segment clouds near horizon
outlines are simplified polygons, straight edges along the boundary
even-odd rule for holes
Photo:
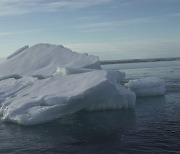
[[[49,43],[66,45],[66,44],[74,50],[84,52],[88,51],[89,52],[94,51],[98,53],[104,51],[109,55],[115,56],[119,53],[124,57],[133,56],[136,52],[139,57],[143,55],[151,56],[166,53],[163,55],[171,55],[168,51],[173,53],[174,55],[179,53],[180,47],[178,44],[180,39],[180,19],[179,21],[180,13],[180,0],[0,0],[0,56],[4,55],[5,56],[22,46],[26,44],[32,45],[38,43]]]
[[[106,4],[111,2],[115,0],[112,0],[73,0],[58,0],[60,1],[54,0],[49,1],[47,0],[8,0],[1,0],[0,3],[0,16],[10,15],[19,14],[23,14],[37,12],[46,12],[57,11],[58,9],[65,8],[77,9],[78,8],[82,8],[99,5]]]

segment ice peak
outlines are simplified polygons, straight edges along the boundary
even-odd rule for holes
[[[3,76],[11,74],[18,74],[24,76],[43,75],[48,76],[46,75],[51,75],[56,72],[57,67],[62,66],[66,67],[79,68],[101,69],[101,66],[98,57],[94,56],[90,56],[87,54],[83,54],[75,52],[61,45],[54,45],[46,43],[39,43],[29,48],[26,46],[20,49],[16,52],[13,54],[9,56],[9,60],[7,61],[2,65],[0,67],[1,76]],[[26,52],[23,51],[25,50]]]

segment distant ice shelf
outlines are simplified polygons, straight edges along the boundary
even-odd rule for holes
[[[150,62],[155,62],[170,61],[180,61],[180,57],[172,57],[168,58],[153,58],[139,59],[134,59],[120,60],[107,60],[101,61],[101,65],[116,64],[131,63],[135,63]]]

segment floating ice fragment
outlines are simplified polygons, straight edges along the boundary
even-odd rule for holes
[[[166,90],[165,85],[165,83],[163,79],[161,79],[154,77],[150,77],[146,78],[133,80],[130,80],[129,82],[124,85],[127,87],[128,87],[128,89],[136,93],[137,98],[138,97],[155,96],[164,95]]]

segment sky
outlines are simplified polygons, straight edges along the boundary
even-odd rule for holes
[[[59,44],[78,52],[93,54],[97,56],[101,59],[111,60],[116,59],[150,58],[161,57],[173,57],[180,56],[180,0],[0,0],[0,57],[5,57],[25,45],[29,45],[31,46],[38,43],[44,43]]]

